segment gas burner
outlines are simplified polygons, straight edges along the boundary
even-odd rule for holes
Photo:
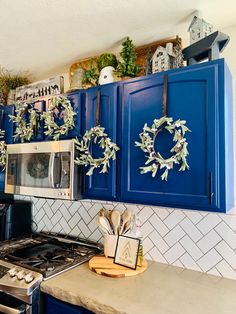
[[[101,252],[101,246],[95,243],[87,242],[84,240],[69,237],[54,235],[50,235],[41,233],[39,234],[33,234],[30,238],[26,238],[10,241],[0,246],[0,251],[1,257],[17,265],[42,273],[45,278],[51,277],[66,270],[82,263],[88,260],[93,256]]]

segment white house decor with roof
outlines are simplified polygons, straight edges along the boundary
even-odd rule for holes
[[[208,23],[203,19],[196,16],[194,16],[192,21],[190,25],[188,30],[190,34],[190,44],[192,44],[206,37],[212,33],[213,29],[213,25],[212,25]]]
[[[166,47],[160,46],[158,46],[155,52],[152,57],[152,73],[154,73],[168,70],[172,68],[175,55],[173,51],[173,45],[172,43],[168,43],[167,42]]]

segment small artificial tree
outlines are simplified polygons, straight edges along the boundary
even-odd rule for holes
[[[129,37],[127,37],[127,38],[122,44],[123,47],[121,52],[120,54],[123,60],[123,62],[118,62],[117,71],[120,77],[121,76],[127,76],[134,77],[138,74],[140,70],[140,66],[135,63],[135,62],[137,58],[134,45]]]

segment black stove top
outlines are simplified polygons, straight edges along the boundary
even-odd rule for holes
[[[87,261],[93,256],[101,252],[102,248],[99,244],[77,238],[60,235],[40,233],[35,233],[28,237],[18,238],[14,240],[5,241],[0,244],[0,257],[12,263],[41,273],[46,278],[51,277],[68,269]]]

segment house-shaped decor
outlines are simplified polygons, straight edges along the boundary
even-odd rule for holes
[[[190,45],[202,39],[212,33],[213,29],[213,26],[205,21],[205,20],[196,16],[195,15],[190,25],[188,30],[190,34]]]
[[[168,43],[167,42],[166,47],[158,46],[155,52],[152,57],[152,73],[154,73],[168,70],[172,68],[173,66],[174,57],[175,57],[173,50],[173,45],[172,43]]]
[[[230,38],[229,36],[225,34],[218,31],[217,31],[213,33],[204,38],[197,42],[185,48],[182,52],[183,52],[184,60],[187,61],[187,65],[191,65],[202,61],[207,59],[209,61],[215,60],[220,58],[220,54],[229,42]]]

